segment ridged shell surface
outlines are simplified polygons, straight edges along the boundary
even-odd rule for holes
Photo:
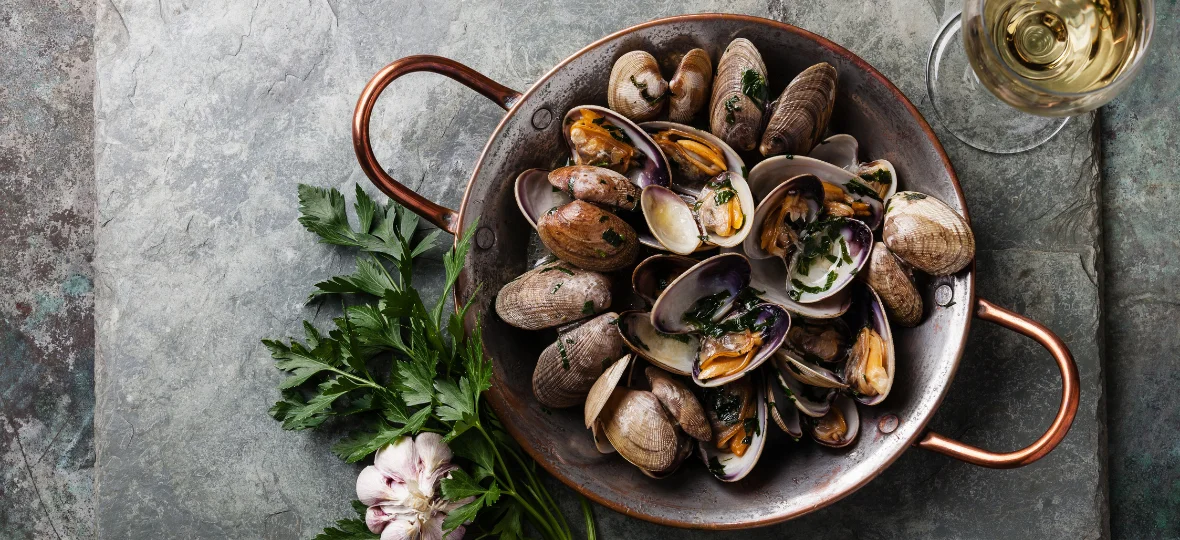
[[[837,89],[837,73],[834,67],[824,62],[810,67],[794,78],[771,107],[771,113],[758,150],[765,156],[784,154],[806,154],[813,148],[823,134],[831,115]]]
[[[668,84],[661,76],[657,60],[649,53],[642,51],[632,51],[623,55],[615,62],[609,78],[607,95],[609,108],[630,119],[637,122],[653,119],[660,114],[667,101]]]
[[[742,80],[745,72],[750,69],[764,80],[766,79],[766,68],[760,54],[752,42],[743,38],[737,38],[729,44],[719,60],[710,101],[710,131],[737,151],[751,151],[758,145],[762,126],[764,103],[756,103],[742,91]]]
[[[582,268],[597,271],[614,271],[628,266],[634,262],[638,255],[638,237],[633,228],[616,215],[585,201],[576,200],[543,215],[538,223],[537,232],[543,244],[558,258]]]
[[[698,48],[689,51],[682,59],[669,85],[670,92],[668,117],[672,122],[689,123],[709,99],[713,76],[712,62],[707,52],[702,49]]]
[[[557,341],[542,351],[535,368],[532,380],[534,395],[541,404],[555,408],[570,407],[583,404],[590,389],[611,360],[618,358],[625,347],[615,324],[617,314],[608,312],[586,322],[571,331],[558,335]]]
[[[658,398],[665,408],[685,433],[694,438],[703,441],[710,441],[712,437],[712,431],[702,406],[694,394],[684,385],[665,372],[655,367],[648,367],[645,372],[651,387],[651,392]]]
[[[602,416],[604,433],[620,455],[639,468],[649,471],[664,471],[672,467],[680,456],[679,447],[680,439],[677,433],[677,428],[655,395],[647,391],[620,389],[612,398]]]
[[[973,233],[963,217],[939,199],[922,193],[905,191],[897,193],[887,201],[882,240],[892,253],[913,267],[935,276],[950,275],[966,267],[974,257],[975,243]]]
[[[507,324],[527,330],[537,330],[557,326],[605,311],[611,303],[610,283],[606,275],[581,269],[564,262],[555,262],[537,268],[525,273],[502,287],[496,298],[495,311]]]
[[[640,188],[623,175],[610,169],[584,165],[575,165],[558,168],[549,173],[548,178],[550,185],[564,192],[575,199],[591,202],[632,211],[639,205]]]
[[[865,280],[878,294],[890,318],[899,325],[907,327],[916,326],[921,320],[923,312],[922,298],[911,279],[909,273],[902,267],[902,263],[888,250],[884,243],[878,242],[874,245],[865,274]]]

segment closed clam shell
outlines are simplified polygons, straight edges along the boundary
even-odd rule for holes
[[[837,73],[834,67],[825,62],[809,67],[793,79],[771,107],[770,116],[758,150],[765,156],[784,154],[807,154],[823,134],[831,115],[836,93]]]
[[[554,262],[534,269],[520,276],[502,287],[496,298],[495,311],[509,325],[528,330],[536,330],[553,327],[603,312],[611,303],[610,283],[607,277],[596,272],[583,270],[565,262]]]
[[[882,235],[883,242],[893,254],[913,267],[935,276],[951,275],[965,268],[975,256],[975,242],[973,234],[964,218],[939,199],[925,194],[909,191],[898,192],[888,200]]]
[[[669,84],[671,95],[669,99],[669,119],[674,122],[688,123],[708,101],[713,78],[712,62],[707,52],[699,48],[689,50],[681,60],[674,75]]]
[[[603,432],[619,454],[632,464],[646,471],[660,472],[670,470],[681,457],[678,429],[656,396],[650,392],[630,389],[617,389],[602,417]]]
[[[923,311],[922,299],[913,282],[909,273],[882,242],[876,242],[874,246],[864,274],[865,281],[878,293],[890,318],[899,325],[907,327],[914,327],[920,322]]]
[[[584,165],[574,165],[555,169],[548,174],[548,181],[554,187],[576,199],[633,211],[639,205],[640,188],[631,182],[626,176],[607,168]]]
[[[632,51],[623,55],[615,62],[609,78],[607,95],[609,108],[636,122],[654,119],[665,105],[668,84],[661,76],[657,60],[649,53],[642,51]]]
[[[700,441],[710,441],[712,437],[712,430],[700,402],[692,392],[684,385],[665,372],[655,367],[649,367],[644,371],[651,387],[651,392],[658,398],[668,412],[686,434]]]
[[[557,336],[557,340],[542,351],[536,364],[532,380],[534,395],[541,404],[554,408],[572,407],[583,403],[593,384],[611,362],[621,356],[621,352],[625,347],[616,325],[617,314],[608,312],[586,322],[572,330]]]
[[[743,78],[748,70],[754,72],[748,77],[760,77],[765,86],[766,68],[759,52],[749,40],[737,38],[729,44],[719,60],[711,96],[709,122],[710,132],[738,151],[752,151],[758,144],[762,126],[764,103],[757,103],[743,92]]]
[[[575,200],[544,214],[538,222],[537,231],[541,241],[557,258],[585,269],[599,271],[614,271],[633,264],[638,255],[638,238],[633,228],[619,217],[593,204],[583,201]]]

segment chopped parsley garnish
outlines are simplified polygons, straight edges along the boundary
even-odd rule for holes
[[[714,201],[716,205],[722,205],[727,203],[736,195],[736,191],[729,189],[722,189],[724,190],[714,191]]]
[[[762,108],[766,100],[767,96],[766,78],[753,69],[747,69],[742,73],[741,83],[742,93],[751,99],[758,108]]]
[[[583,314],[587,315],[591,315],[595,313],[595,309],[594,302],[590,300],[586,300],[584,304],[582,311]]]
[[[881,201],[880,195],[872,188],[855,179],[850,179],[844,187],[849,193],[866,197],[879,201]]]
[[[563,286],[564,282],[560,282],[556,283],[551,291],[551,294],[556,294],[560,289]]]
[[[870,172],[860,174],[859,177],[867,181],[887,186],[892,184],[892,175],[888,169],[883,168]]]
[[[710,408],[721,423],[728,426],[738,423],[741,419],[742,400],[740,395],[729,391],[724,387],[714,387],[705,390],[705,405]]]
[[[543,269],[538,273],[544,273],[552,271],[560,271],[568,275],[573,276],[575,272],[560,265],[553,265]]]
[[[709,472],[715,476],[719,477],[724,475],[726,471],[724,467],[720,462],[718,456],[712,456],[709,460],[708,464],[708,468]]]
[[[667,334],[656,330],[656,333],[660,336],[666,339],[671,339],[679,342],[685,344],[690,344],[690,339],[689,335],[685,334]]]
[[[726,122],[729,124],[733,124],[736,120],[735,113],[741,110],[741,107],[738,103],[740,98],[737,94],[727,99],[724,103],[724,107],[726,111]]]
[[[655,104],[664,98],[664,95],[655,96],[651,96],[648,91],[648,87],[647,83],[642,83],[636,80],[635,76],[630,76],[630,82],[640,90],[640,94],[643,99],[650,104]]]
[[[612,228],[608,228],[602,235],[602,239],[613,247],[619,247],[624,243],[625,237],[621,235]]]
[[[568,355],[565,345],[566,339],[559,335],[557,342],[557,346],[564,370],[568,370],[570,366],[569,362]],[[572,339],[567,341],[572,345],[573,341]]]
[[[845,239],[841,236],[840,240],[841,254],[842,262],[846,264],[852,264],[853,261],[849,253],[847,243]]]
[[[760,427],[756,418],[753,417],[743,420],[743,428],[746,434],[745,438],[743,440],[743,444],[749,444],[752,440],[754,436],[760,435]]]
[[[921,200],[927,197],[925,194],[914,192],[908,192],[903,194],[904,198],[909,201]]]

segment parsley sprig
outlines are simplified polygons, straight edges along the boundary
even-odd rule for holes
[[[396,203],[379,205],[357,186],[355,208],[358,224],[353,227],[346,212],[344,197],[339,191],[299,185],[300,223],[327,243],[356,249],[357,271],[316,283],[308,303],[338,298],[344,308],[327,335],[305,320],[303,340],[262,340],[287,378],[278,384],[283,397],[269,411],[288,430],[314,429],[334,423],[355,430],[332,447],[334,454],[349,463],[361,461],[398,437],[426,432],[440,433],[465,466],[441,481],[442,496],[449,500],[474,499],[449,514],[442,525],[447,532],[469,521],[468,534],[523,539],[525,521],[544,538],[572,539],[571,529],[551,495],[540,481],[536,465],[509,435],[481,395],[492,386],[492,360],[484,355],[479,320],[469,335],[462,325],[472,304],[469,300],[444,319],[447,298],[458,278],[470,246],[474,226],[464,233],[444,257],[445,278],[443,291],[429,308],[412,284],[415,259],[432,249],[441,231],[435,230],[416,240],[419,217]],[[317,536],[317,540],[373,539],[364,522],[365,507],[354,501],[358,517],[342,520]],[[589,504],[582,504],[589,538],[595,536]]]

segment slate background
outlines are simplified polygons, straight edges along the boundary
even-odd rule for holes
[[[352,472],[325,459],[326,438],[282,433],[258,416],[270,400],[274,376],[253,338],[288,333],[297,319],[309,315],[299,304],[308,282],[345,264],[332,249],[313,265],[294,257],[314,247],[294,223],[293,189],[268,191],[266,185],[362,183],[346,143],[347,116],[362,82],[386,60],[419,51],[453,56],[519,89],[580,45],[628,24],[687,9],[670,3],[608,21],[590,6],[575,14],[540,13],[518,22],[511,12],[474,4],[406,8],[401,28],[368,19],[384,10],[368,3],[352,13],[330,3],[301,12],[265,5],[254,15],[249,7],[109,2],[99,5],[97,46],[89,41],[95,8],[88,3],[0,1],[4,71],[16,84],[0,89],[0,235],[3,341],[0,345],[0,498],[19,504],[0,507],[0,537],[86,537],[92,529],[92,296],[90,289],[94,200],[90,95],[98,49],[99,184],[118,187],[98,194],[100,241],[128,251],[99,263],[104,275],[132,275],[128,283],[174,294],[172,313],[140,309],[136,287],[99,281],[117,311],[99,314],[99,340],[133,340],[145,358],[174,354],[197,374],[132,365],[130,391],[113,387],[102,397],[130,413],[99,427],[115,471],[156,466],[114,479],[143,499],[99,494],[102,536],[307,536],[340,511]],[[1155,52],[1139,81],[1101,115],[1102,155],[1092,152],[1090,119],[1073,123],[1066,137],[1013,163],[981,157],[949,143],[976,222],[999,224],[980,235],[980,294],[1045,321],[1070,341],[1092,385],[1067,445],[1040,464],[1018,472],[982,471],[914,451],[848,502],[782,530],[826,529],[825,537],[989,537],[989,531],[1012,537],[1105,537],[1102,416],[1110,410],[1111,529],[1120,538],[1177,537],[1180,517],[1179,447],[1167,426],[1176,426],[1176,379],[1166,355],[1175,349],[1174,329],[1176,226],[1142,218],[1166,215],[1178,193],[1162,159],[1175,144],[1177,92],[1167,82],[1176,69],[1160,51],[1175,43],[1175,3],[1159,6]],[[1052,415],[1042,394],[1057,392],[1046,358],[1030,345],[979,324],[972,339],[979,353],[968,356],[935,425],[972,441],[1014,448]],[[374,136],[392,141],[386,159],[401,178],[449,178],[451,184],[418,180],[430,196],[455,204],[468,169],[499,113],[479,97],[424,78],[406,84],[409,104],[425,100],[428,108],[388,106]],[[769,14],[830,36],[879,67],[922,107],[921,62],[906,43],[926,43],[952,3],[893,7],[872,1],[841,23],[813,4],[727,6],[727,10]],[[243,293],[279,290],[273,321],[206,320],[207,310],[258,313],[248,293],[224,299],[201,288],[216,282]],[[228,457],[227,448],[246,456],[265,451],[271,465],[311,458],[318,466],[310,475],[252,466],[253,460],[208,470],[208,462]],[[199,323],[230,331],[237,324],[256,325],[209,354],[179,336]],[[660,535],[664,530],[599,511],[604,531]],[[234,442],[209,444],[227,433],[199,422],[205,415],[234,413]],[[247,378],[251,395],[238,388],[193,386],[204,378]],[[1104,337],[1111,400],[1106,406],[1097,361]],[[196,499],[194,508],[165,507],[177,486]],[[209,245],[240,251],[199,267]],[[255,277],[258,259],[279,263],[271,276]],[[214,196],[229,210],[184,206]],[[249,397],[229,406],[212,404],[226,392]],[[264,238],[234,239],[234,227],[259,231]],[[331,487],[320,493],[284,489],[299,484]],[[243,490],[262,495],[250,501],[234,500]],[[192,265],[169,273],[151,265]],[[329,73],[316,57],[335,56]],[[1067,482],[1084,469],[1078,490]],[[194,102],[171,103],[178,91]],[[319,129],[339,140],[315,140]],[[145,326],[129,337],[120,328]],[[871,15],[889,24],[865,25]]]

